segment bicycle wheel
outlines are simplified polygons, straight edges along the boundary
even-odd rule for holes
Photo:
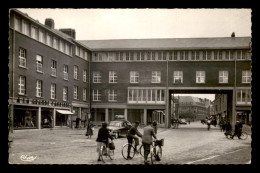
[[[160,160],[162,157],[162,150],[161,146],[158,146],[156,149],[156,155],[159,156]]]
[[[248,135],[246,132],[242,132],[241,136],[239,137],[243,140],[247,139]]]
[[[105,163],[104,158],[105,154],[104,156],[105,152],[105,148],[106,150],[105,146],[101,146],[100,151],[100,158],[103,163]]]
[[[108,155],[111,160],[115,159],[114,158],[114,150],[112,150],[108,149]]]
[[[134,148],[131,144],[127,143],[128,144],[124,144],[122,150],[122,154],[123,158],[127,160],[128,152],[128,146],[130,146],[130,151],[129,155],[131,159],[133,158],[135,154],[134,149]]]
[[[142,144],[139,149],[140,154],[143,158],[144,154],[144,149]]]

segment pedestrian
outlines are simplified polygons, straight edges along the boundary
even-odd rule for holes
[[[236,136],[240,139],[242,139],[240,137],[242,133],[242,128],[243,126],[241,122],[239,121],[237,121],[235,125],[235,131],[231,138],[233,139],[235,135]]]
[[[113,139],[113,137],[109,134],[109,130],[107,128],[107,123],[103,122],[102,125],[103,126],[99,129],[96,141],[97,143],[98,160],[99,161],[101,161],[100,156],[101,155],[100,150],[101,146],[106,145],[106,149],[108,146],[108,139],[109,137],[112,141]]]
[[[229,137],[227,136],[232,136],[232,127],[229,121],[227,121],[225,129],[225,133],[224,133],[227,139]]]
[[[74,128],[79,128],[79,126],[80,118],[78,116],[76,119],[76,127]]]
[[[192,120],[188,119],[188,122],[190,126],[190,121]]]
[[[93,136],[94,127],[94,123],[93,125],[89,119],[87,126],[86,136],[88,136],[88,138],[91,138],[92,134]]]
[[[157,139],[155,134],[154,129],[151,122],[148,122],[146,127],[144,127],[143,132],[142,142],[144,149],[144,162],[145,164],[149,164],[149,161],[147,159],[150,152],[150,148],[152,144],[152,138]]]
[[[156,120],[153,121],[153,126],[155,134],[157,134],[157,130],[158,128]]]

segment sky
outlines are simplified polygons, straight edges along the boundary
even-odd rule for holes
[[[54,19],[55,25],[55,29],[66,28],[71,28],[76,30],[76,40],[96,40],[119,39],[134,39],[157,38],[188,38],[211,37],[230,37],[232,32],[235,32],[236,37],[251,36],[251,9],[23,9],[19,8],[17,9],[27,14],[32,18],[37,20],[41,23],[44,24],[46,18],[50,18]]]
[[[251,9],[20,9],[19,10],[27,14],[34,19],[44,24],[46,18],[50,18],[54,19],[55,29],[68,28],[76,29],[76,40],[96,40],[119,39],[135,39],[158,38],[192,38],[215,37],[231,37],[232,32],[235,32],[236,37],[251,36]],[[205,98],[212,100],[214,100],[214,94],[188,94],[196,97]]]

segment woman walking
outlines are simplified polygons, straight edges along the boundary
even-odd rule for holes
[[[87,125],[87,129],[86,136],[88,136],[88,138],[92,138],[91,137],[93,134],[94,125],[92,124],[90,120],[89,120]]]

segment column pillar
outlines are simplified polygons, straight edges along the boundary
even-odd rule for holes
[[[56,109],[54,107],[53,112],[53,128],[55,128],[56,124]]]
[[[10,132],[13,133],[13,129],[14,119],[14,112],[13,114],[14,110],[14,105],[12,104],[10,104],[9,112],[10,124]]]
[[[127,119],[127,109],[124,109],[124,115],[126,121]]]
[[[79,124],[79,128],[81,125],[81,107],[79,107],[78,110],[79,114],[78,112],[78,115],[80,119]]]
[[[38,129],[41,129],[41,107],[38,107]]]
[[[144,125],[147,125],[147,109],[144,109],[144,114],[143,117],[144,115],[143,121],[144,119]]]
[[[108,123],[109,122],[109,118],[108,120],[109,116],[109,112],[107,107],[105,110],[105,122]]]
[[[237,90],[233,89],[233,91],[232,95],[233,93],[232,98],[232,128],[234,129],[236,121],[236,108],[235,110],[236,102],[236,91]]]

